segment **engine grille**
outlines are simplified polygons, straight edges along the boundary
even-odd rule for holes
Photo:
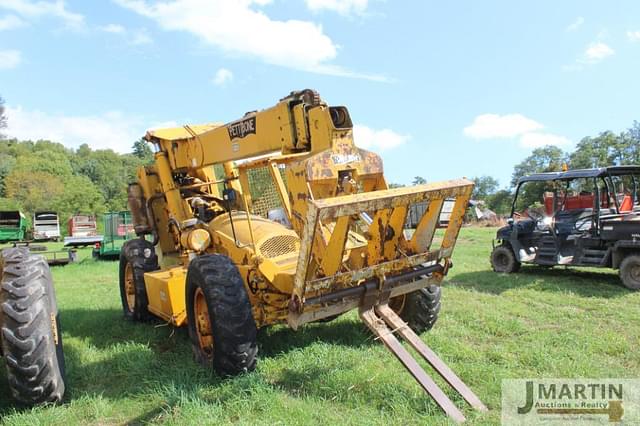
[[[263,256],[267,258],[273,258],[298,251],[300,247],[299,237],[291,235],[281,235],[272,237],[266,240],[260,245],[259,249]]]

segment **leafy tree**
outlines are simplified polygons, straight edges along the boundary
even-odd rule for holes
[[[154,158],[153,153],[148,142],[143,138],[138,139],[140,140],[135,141],[132,148],[133,152],[133,155],[141,160],[143,164],[148,164],[152,163]]]
[[[389,189],[404,187],[406,185],[395,183],[389,183],[388,186]]]
[[[0,211],[15,210],[19,210],[22,208],[21,207],[17,201],[13,199],[9,198],[4,198],[0,197]]]
[[[56,176],[71,176],[73,172],[68,156],[64,153],[53,151],[44,150],[42,151],[36,151],[27,156],[19,156],[16,163],[15,170],[37,172],[44,172]]]
[[[414,185],[426,184],[427,182],[428,181],[424,178],[420,176],[415,176],[412,182],[413,186]]]
[[[499,215],[506,215],[510,214],[513,196],[512,192],[507,189],[499,190],[487,197],[486,204],[487,207],[494,212]]]
[[[531,155],[515,166],[511,182],[512,186],[516,186],[518,179],[529,174],[546,172],[561,171],[562,166],[566,159],[566,154],[560,149],[554,146],[546,146],[533,150]],[[523,185],[518,195],[518,210],[542,202],[542,197],[546,187],[544,182],[530,182]]]
[[[473,178],[474,184],[475,184],[474,189],[472,196],[473,199],[479,199],[486,200],[488,197],[496,192],[499,186],[499,182],[494,178],[490,176],[482,176]]]
[[[567,155],[560,148],[553,146],[544,146],[546,147],[537,148],[532,151],[531,155],[515,166],[512,176],[511,185],[515,186],[519,178],[531,174],[536,173],[557,171],[561,171]]]
[[[577,144],[576,149],[569,157],[569,162],[572,169],[603,167],[611,165],[619,165],[625,163],[625,143],[631,142],[626,140],[623,134],[617,135],[610,131],[600,133],[597,137],[585,137]]]
[[[6,153],[0,152],[0,197],[5,196],[5,184],[4,182],[6,178],[12,170],[15,165],[16,161],[15,157],[12,156]]]
[[[7,118],[5,114],[4,98],[0,97],[0,130],[2,129],[6,128],[7,126]],[[0,140],[4,139],[4,136],[1,131],[0,132]]]
[[[7,198],[13,199],[31,215],[35,211],[43,209],[50,209],[52,200],[54,200],[65,191],[63,183],[57,176],[41,171],[19,170],[13,170],[7,177],[5,181],[6,194]]]
[[[105,204],[104,199],[99,189],[85,176],[74,175],[64,181],[65,190],[54,199],[51,204],[53,209],[57,211],[62,222],[66,222],[67,219],[74,214],[84,213],[91,214],[99,214],[105,212]]]

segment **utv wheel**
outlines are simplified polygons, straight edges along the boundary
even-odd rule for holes
[[[232,376],[255,370],[257,356],[257,331],[252,312],[252,308],[241,277],[238,270],[228,257],[216,254],[202,255],[191,261],[187,275],[187,307],[188,327],[195,359],[199,363],[208,368],[212,367],[221,376]]]
[[[132,321],[143,321],[149,319],[150,315],[148,308],[148,299],[144,279],[144,273],[153,271],[159,269],[157,256],[153,245],[148,241],[141,239],[134,239],[126,242],[121,249],[119,269],[119,282],[122,306],[125,318]]]
[[[640,255],[636,254],[632,254],[625,257],[621,263],[619,271],[620,278],[624,286],[632,290],[640,290]]]
[[[15,399],[27,405],[61,401],[65,391],[65,370],[61,331],[54,289],[48,265],[44,257],[31,254],[27,248],[13,248],[3,250],[0,257],[1,272],[0,287],[0,322],[2,326],[0,336],[0,347],[5,359],[7,369],[9,386]]]
[[[520,268],[521,264],[516,258],[514,253],[510,246],[506,245],[502,245],[495,247],[491,255],[491,264],[494,271],[500,273],[510,273],[517,272]]]
[[[420,334],[431,329],[435,324],[437,320],[441,305],[441,287],[432,285],[406,295],[396,297],[390,300],[389,306],[408,324],[411,329]]]

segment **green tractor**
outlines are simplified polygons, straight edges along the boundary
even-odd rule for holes
[[[19,211],[0,211],[0,244],[15,241],[21,241],[25,239],[27,228],[27,221],[25,215]]]

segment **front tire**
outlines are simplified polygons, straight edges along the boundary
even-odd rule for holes
[[[135,239],[127,241],[123,246],[120,253],[119,276],[119,284],[121,297],[121,301],[125,318],[131,321],[144,321],[150,318],[151,315],[148,310],[148,298],[144,280],[144,273],[154,271],[158,269],[158,259],[152,244],[144,239]]]
[[[490,259],[492,268],[495,272],[502,273],[511,273],[519,271],[521,264],[516,258],[512,249],[509,245],[503,244],[494,248]]]
[[[27,248],[12,248],[3,250],[0,257],[1,272],[0,283],[0,322],[2,326],[0,334],[0,345],[6,361],[9,386],[15,399],[27,405],[61,402],[65,392],[65,370],[61,331],[54,289],[49,267],[44,257],[31,254]]]
[[[199,363],[208,368],[212,367],[221,376],[232,376],[255,370],[257,358],[257,329],[252,313],[252,307],[245,289],[243,281],[238,270],[228,257],[216,254],[200,255],[190,262],[187,274],[187,307],[188,327],[195,359]]]
[[[620,278],[624,286],[631,290],[640,290],[640,255],[636,254],[632,254],[626,256],[621,263],[619,271]]]
[[[409,326],[412,330],[418,334],[428,331],[434,326],[437,320],[441,306],[441,288],[436,285],[431,285],[412,293],[391,299],[389,305]]]

